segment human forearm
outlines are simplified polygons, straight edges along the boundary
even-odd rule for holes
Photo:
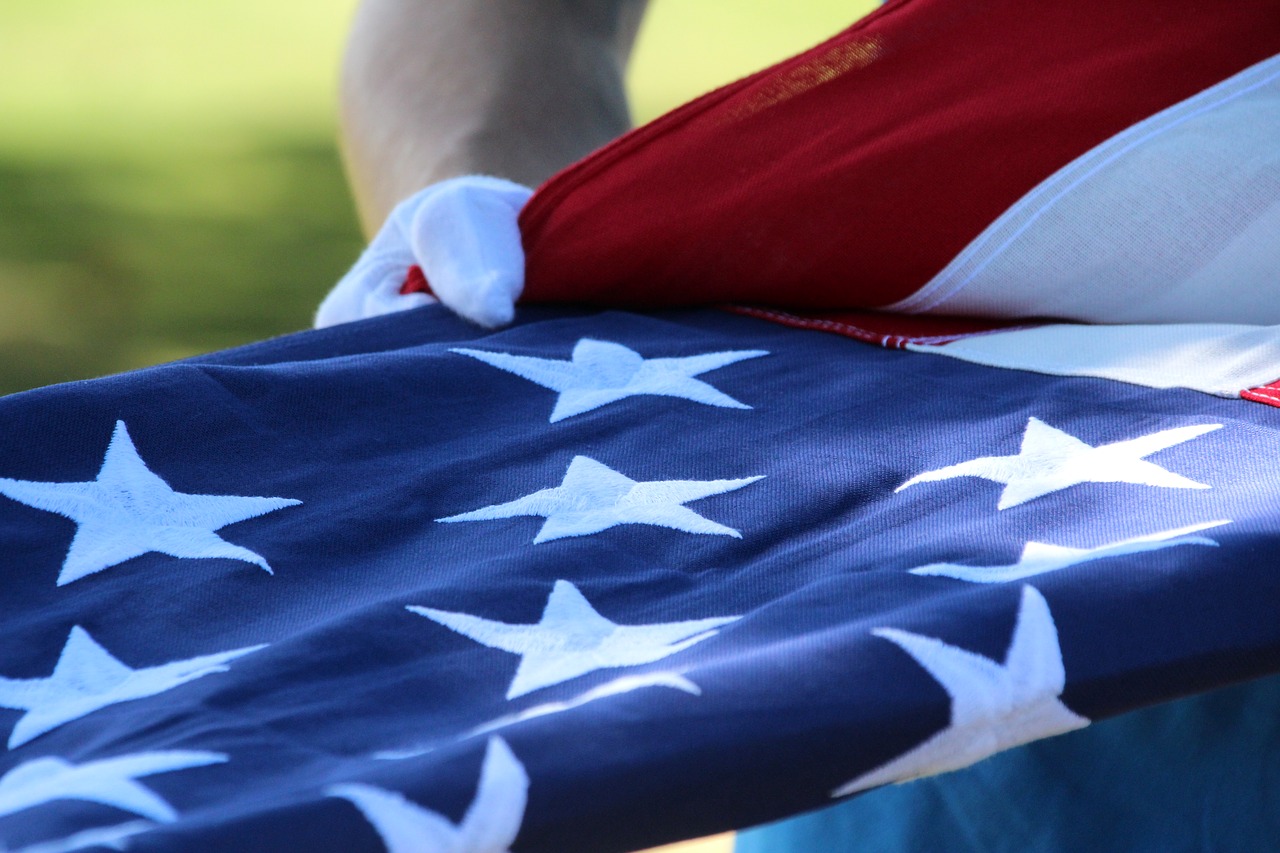
[[[364,0],[357,14],[344,64],[342,84],[343,149],[364,226],[375,231],[396,202],[430,182],[466,173],[486,173],[533,185],[627,129],[629,120],[622,82],[624,66],[646,0]]]

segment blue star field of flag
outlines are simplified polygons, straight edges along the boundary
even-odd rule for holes
[[[527,308],[513,327],[487,333],[431,307],[123,375],[29,392],[0,400],[0,558],[4,564],[0,665],[0,843],[6,851],[383,851],[391,853],[617,853],[775,819],[886,784],[963,767],[990,754],[1148,704],[1280,671],[1279,577],[1273,556],[1280,533],[1280,411],[1197,393],[987,368],[707,310],[652,315]]]

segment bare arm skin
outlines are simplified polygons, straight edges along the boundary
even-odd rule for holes
[[[472,172],[498,176],[531,186],[628,129],[629,117],[623,85],[623,73],[647,0],[363,0],[356,14],[342,73],[341,102],[343,153],[364,228],[373,234],[396,203],[431,182]]]

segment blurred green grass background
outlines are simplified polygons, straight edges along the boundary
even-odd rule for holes
[[[307,327],[315,304],[357,255],[361,242],[334,143],[334,82],[352,0],[7,0],[0,7],[0,393],[113,372],[235,345]],[[637,121],[645,121],[698,94],[819,41],[869,11],[875,0],[654,0],[637,48],[629,84]]]

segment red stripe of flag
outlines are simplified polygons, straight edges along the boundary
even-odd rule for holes
[[[1275,382],[1243,391],[1240,396],[1245,399],[1280,408],[1280,379]]]
[[[1280,5],[1273,0],[1037,0],[898,0],[805,54],[712,93],[618,140],[553,178],[533,197],[520,218],[528,258],[526,299],[652,306],[740,301],[796,309],[833,310],[890,305],[924,285],[1001,213],[1053,172],[1118,132],[1280,51]]]

